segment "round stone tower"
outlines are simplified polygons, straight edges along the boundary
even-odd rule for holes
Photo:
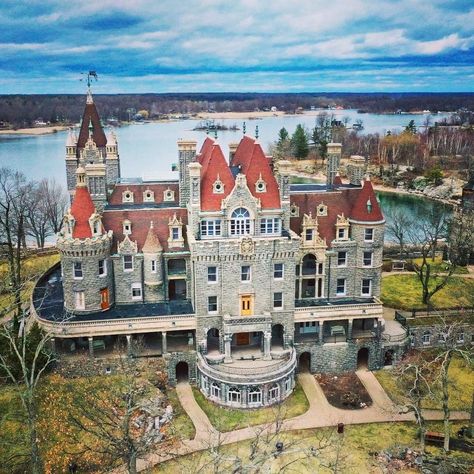
[[[60,252],[62,272],[65,308],[68,311],[75,313],[88,313],[107,310],[114,303],[113,284],[113,268],[110,258],[110,252],[112,241],[112,231],[106,232],[102,224],[101,216],[97,213],[88,190],[86,183],[85,170],[80,166],[76,172],[77,181],[73,203],[64,218],[62,229],[58,235],[57,246]]]
[[[159,239],[154,230],[153,222],[150,222],[150,226],[142,251],[144,258],[144,269],[145,297],[145,301],[149,302],[158,301],[163,299],[163,293],[160,289],[163,282],[163,249],[160,243]]]

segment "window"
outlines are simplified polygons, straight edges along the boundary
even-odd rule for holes
[[[101,224],[99,220],[95,220],[93,224],[93,229],[94,235],[100,235],[101,231]]]
[[[238,208],[232,212],[230,223],[230,235],[244,235],[250,233],[250,214],[248,210],[244,208]]]
[[[273,296],[273,308],[276,309],[282,309],[283,307],[283,296],[282,292],[275,292]]]
[[[364,251],[363,254],[363,266],[372,266],[373,260],[373,252],[369,251]]]
[[[157,271],[157,261],[155,260],[151,260],[150,265],[151,274],[152,273],[156,273]]]
[[[142,287],[141,283],[133,283],[131,289],[132,287],[132,300],[140,300],[142,297]]]
[[[243,282],[247,282],[251,281],[251,267],[247,265],[245,265],[241,267],[241,281]]]
[[[337,295],[345,295],[346,293],[346,279],[337,279],[336,292]]]
[[[150,190],[146,190],[143,194],[143,201],[146,202],[153,202],[154,200],[154,192]]]
[[[133,203],[134,201],[134,197],[132,192],[127,190],[122,193],[122,202],[125,203]]]
[[[317,216],[327,216],[327,206],[323,204],[320,204],[317,208]]]
[[[368,242],[372,242],[373,241],[374,233],[374,229],[372,228],[365,228],[364,233],[364,241]]]
[[[175,227],[174,227],[171,229],[172,233],[172,239],[174,240],[178,240],[179,238],[179,228]]]
[[[425,331],[422,336],[422,341],[423,345],[429,345],[431,342],[431,333],[427,331]]]
[[[215,398],[220,399],[221,389],[219,385],[217,383],[213,382],[211,385],[211,397]]]
[[[339,228],[338,231],[338,239],[343,240],[341,239],[345,239],[345,229],[343,228]]]
[[[131,234],[131,222],[129,220],[125,220],[124,222],[123,220],[123,233],[124,235],[128,235]]]
[[[285,391],[287,394],[290,390],[291,392],[292,385],[292,381],[291,377],[290,377],[285,380]]]
[[[270,402],[274,402],[279,400],[280,396],[280,388],[278,384],[274,384],[269,390],[268,394],[269,400]]]
[[[209,296],[208,299],[208,313],[217,313],[218,309],[217,302],[217,296]]]
[[[123,258],[123,269],[125,272],[129,271],[133,271],[134,267],[133,262],[133,256],[131,255],[124,255]]]
[[[260,224],[260,233],[263,234],[269,235],[270,234],[280,234],[281,224],[281,220],[278,218],[262,218]]]
[[[98,268],[99,276],[106,276],[107,272],[107,264],[106,260],[102,259],[98,261]]]
[[[75,309],[80,310],[84,310],[85,308],[85,296],[84,291],[76,291],[74,292],[75,300]]]
[[[217,267],[215,266],[211,266],[207,268],[208,279],[208,283],[215,283],[218,281],[217,276]]]
[[[262,390],[256,387],[254,387],[249,389],[248,396],[248,403],[251,404],[260,404],[262,401]]]
[[[318,329],[315,321],[311,321],[313,322],[307,322],[299,323],[299,330],[300,334],[313,333],[317,333]]]
[[[201,235],[202,237],[213,236],[220,236],[221,234],[221,220],[217,219],[218,220],[202,220],[201,223]]]
[[[82,279],[83,277],[83,275],[82,262],[75,261],[77,262],[73,262],[73,275],[74,279]]]
[[[372,292],[372,280],[370,279],[362,279],[361,286],[361,295],[364,296],[371,296]]]
[[[339,251],[337,257],[337,266],[346,266],[347,264],[347,252],[345,251]]]
[[[174,191],[170,190],[172,189],[166,189],[168,190],[165,190],[163,195],[164,201],[168,202],[176,200],[175,199]]]
[[[240,403],[241,399],[241,393],[239,389],[235,387],[231,387],[228,392],[228,402],[235,403]]]
[[[306,229],[305,234],[305,239],[306,241],[310,241],[313,240],[313,229]]]
[[[274,279],[283,279],[284,273],[284,264],[282,263],[275,263],[274,266]]]
[[[213,193],[217,194],[221,194],[224,193],[224,185],[220,179],[218,178],[213,184]]]

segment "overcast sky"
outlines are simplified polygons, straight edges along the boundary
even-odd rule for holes
[[[1,0],[0,8],[0,93],[84,93],[84,84],[79,82],[80,72],[96,69],[100,81],[93,86],[96,93],[127,92],[161,92],[264,91],[273,92],[326,91],[474,91],[474,0],[180,0],[92,0],[87,2],[58,0]]]

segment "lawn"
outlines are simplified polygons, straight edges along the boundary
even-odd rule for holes
[[[167,388],[166,395],[170,403],[173,407],[174,413],[174,419],[172,429],[173,433],[174,433],[182,439],[193,439],[195,435],[195,429],[194,425],[191,420],[187,414],[183,409],[178,399],[176,391],[174,388]]]
[[[388,275],[383,277],[382,282],[381,300],[386,306],[399,309],[425,308],[421,300],[422,292],[422,287],[416,275],[406,274],[399,274],[397,275]],[[451,307],[468,306],[472,306],[472,296],[474,293],[474,279],[463,278],[459,277],[453,277],[446,286],[434,295],[431,300],[434,307],[439,309]]]
[[[436,256],[434,262],[430,259],[427,261],[430,265],[431,272],[436,273],[444,273],[448,270],[449,266],[448,262],[443,261],[441,256]],[[467,267],[459,266],[455,268],[454,274],[469,274]],[[421,265],[423,260],[422,258],[417,258],[410,261],[418,265]]]
[[[392,448],[405,447],[416,448],[418,444],[417,435],[417,426],[413,423],[382,423],[378,424],[347,425],[343,436],[336,435],[332,428],[285,432],[281,433],[278,438],[287,448],[287,453],[277,457],[267,457],[265,464],[266,472],[278,473],[289,461],[296,460],[285,472],[306,473],[323,473],[336,472],[333,465],[332,469],[324,468],[321,463],[327,464],[334,463],[336,455],[335,443],[340,443],[341,448],[340,453],[341,463],[337,472],[342,472],[346,474],[373,473],[385,472],[377,465],[372,453]],[[207,450],[164,463],[149,471],[148,474],[177,474],[193,472],[211,473],[218,472],[231,472],[231,467],[235,467],[235,463],[217,467]],[[244,466],[249,465],[250,441],[248,440],[220,447],[223,460],[237,456],[241,459]],[[328,449],[323,449],[315,456],[311,455],[310,448],[318,446],[318,439],[331,437],[332,444]],[[430,430],[439,431],[443,428],[441,423],[427,423]],[[434,454],[440,455],[440,450],[429,446],[428,451]],[[455,433],[462,424],[453,424],[450,432]],[[462,455],[469,462],[474,456]],[[418,471],[402,470],[406,473]],[[454,456],[460,456],[457,452]]]
[[[277,417],[285,419],[290,418],[305,413],[309,407],[309,403],[300,384],[297,381],[293,394],[288,397],[285,401],[278,406],[264,408],[243,410],[227,408],[219,406],[208,400],[204,396],[197,388],[192,388],[196,401],[208,417],[212,425],[221,432],[226,432],[247,427],[275,421]]]
[[[471,411],[472,395],[474,392],[474,372],[461,358],[454,358],[451,364],[449,371],[450,384],[449,389],[450,399],[449,404],[451,410],[462,410]],[[391,370],[382,370],[373,372],[392,400],[398,404],[403,404],[404,395],[397,378]],[[429,399],[422,405],[426,408],[441,409],[441,390],[439,385],[432,387],[437,397],[433,400]]]

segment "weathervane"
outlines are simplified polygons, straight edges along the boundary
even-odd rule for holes
[[[243,135],[247,134],[246,133],[246,123],[244,120],[243,125]]]
[[[90,90],[91,82],[92,78],[95,78],[96,82],[98,80],[98,76],[96,72],[96,71],[91,70],[86,73],[80,73],[83,75],[87,76],[87,85]],[[82,81],[85,79],[83,78],[79,79]]]
[[[259,128],[257,124],[255,130],[255,136],[257,140],[259,136]]]

